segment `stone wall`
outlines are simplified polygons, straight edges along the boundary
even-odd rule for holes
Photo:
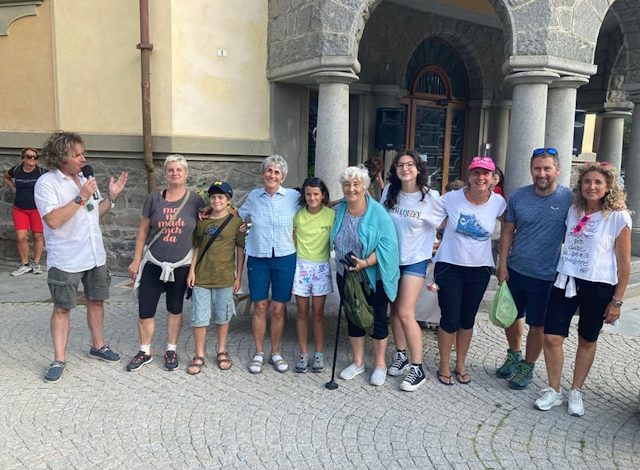
[[[133,155],[120,158],[88,152],[88,162],[93,168],[100,188],[103,193],[107,191],[109,175],[116,175],[123,171],[129,171],[129,179],[123,195],[119,198],[113,211],[102,218],[101,223],[109,266],[114,273],[124,274],[131,260],[142,207],[147,194],[147,181],[141,155]],[[187,157],[189,161],[189,171],[188,186],[192,189],[199,189],[205,192],[214,180],[227,180],[234,189],[234,203],[239,204],[243,201],[249,191],[261,183],[259,159],[241,156],[231,162],[229,157],[208,157],[193,155]],[[13,194],[9,188],[3,185],[0,200],[0,261],[12,264],[19,263],[15,245],[15,234],[11,215],[13,202]],[[0,169],[4,172],[19,161],[16,151],[4,149],[0,151]],[[158,188],[165,186],[162,167],[164,156],[156,155],[156,169],[158,176]]]

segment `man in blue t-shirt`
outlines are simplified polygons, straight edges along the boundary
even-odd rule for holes
[[[543,349],[545,315],[550,291],[555,278],[557,264],[565,231],[565,221],[568,210],[572,203],[572,190],[557,184],[557,178],[560,172],[558,153],[555,148],[540,148],[533,151],[530,166],[533,184],[517,189],[510,195],[505,222],[501,228],[498,274],[498,283],[507,282],[518,311],[518,316],[514,324],[505,330],[509,348],[503,365],[496,372],[499,377],[509,379],[509,387],[515,389],[524,389],[531,383],[535,363]],[[524,359],[521,350],[525,317],[529,328]]]

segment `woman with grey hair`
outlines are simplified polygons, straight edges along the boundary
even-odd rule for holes
[[[192,255],[192,238],[198,219],[198,213],[205,203],[201,197],[187,188],[188,164],[184,156],[175,154],[167,156],[163,165],[168,188],[149,194],[143,206],[141,223],[137,235],[133,260],[129,267],[129,273],[138,289],[139,316],[138,325],[140,341],[139,351],[127,365],[127,371],[135,371],[152,361],[151,343],[155,327],[154,318],[160,295],[166,292],[166,307],[169,314],[167,324],[167,345],[164,357],[166,370],[172,371],[179,367],[179,359],[176,351],[178,338],[181,330],[183,301],[187,286],[186,282]]]
[[[252,324],[256,351],[249,365],[249,372],[256,374],[262,372],[265,359],[264,346],[268,311],[271,316],[271,350],[269,361],[277,372],[286,372],[289,367],[287,362],[282,356],[280,349],[285,324],[284,311],[285,303],[290,300],[296,264],[296,254],[293,236],[293,218],[299,208],[299,194],[296,190],[285,188],[281,186],[287,175],[288,169],[286,160],[281,155],[272,155],[264,160],[261,165],[263,186],[250,192],[245,202],[239,210],[240,217],[246,222],[251,222],[251,229],[247,236],[245,247],[250,295],[251,300],[254,304],[254,314]],[[269,301],[269,288],[271,288],[271,298]]]
[[[388,303],[396,299],[398,283],[400,277],[398,243],[393,223],[387,212],[367,191],[370,184],[370,178],[366,169],[361,166],[347,168],[341,173],[340,178],[344,197],[335,207],[336,217],[331,236],[331,242],[335,250],[336,260],[344,260],[346,256],[351,256],[352,262],[350,267],[343,263],[337,262],[337,282],[341,297],[344,280],[344,270],[363,271],[371,291],[367,301],[374,311],[374,324],[371,336],[373,341],[374,369],[369,380],[372,385],[384,385],[387,372],[385,358],[388,334],[387,317]],[[364,372],[364,338],[366,331],[355,325],[347,318],[353,358],[353,362],[339,373],[343,380],[349,380]]]

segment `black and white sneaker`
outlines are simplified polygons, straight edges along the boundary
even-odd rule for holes
[[[411,364],[407,375],[400,385],[400,389],[404,391],[415,391],[425,382],[426,378],[421,365],[415,365]]]
[[[409,367],[409,359],[408,361],[406,350],[396,350],[393,360],[387,371],[388,375],[393,376],[399,376],[403,374],[405,370]]]

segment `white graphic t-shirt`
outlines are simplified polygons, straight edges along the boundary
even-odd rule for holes
[[[420,262],[431,258],[436,229],[446,217],[438,191],[431,189],[423,198],[422,192],[408,193],[399,191],[396,204],[391,210],[387,209],[395,227],[399,243],[400,259],[400,265],[404,266]],[[386,185],[381,198],[381,204],[386,201],[389,185]]]
[[[470,203],[465,196],[464,189],[450,191],[441,197],[444,209],[448,217],[442,241],[434,259],[435,262],[445,262],[461,266],[474,267],[486,266],[495,267],[492,253],[491,238],[495,228],[496,219],[504,213],[506,208],[506,203],[503,197],[492,192],[487,202],[481,205],[475,205]]]
[[[569,210],[566,222],[566,235],[557,271],[563,274],[577,278],[594,282],[600,282],[614,285],[618,284],[617,271],[617,260],[615,252],[615,243],[616,239],[624,227],[632,228],[632,222],[628,211],[612,211],[606,217],[600,212],[590,214],[585,222],[578,224],[584,216],[584,212],[578,212],[577,207],[573,206]]]

